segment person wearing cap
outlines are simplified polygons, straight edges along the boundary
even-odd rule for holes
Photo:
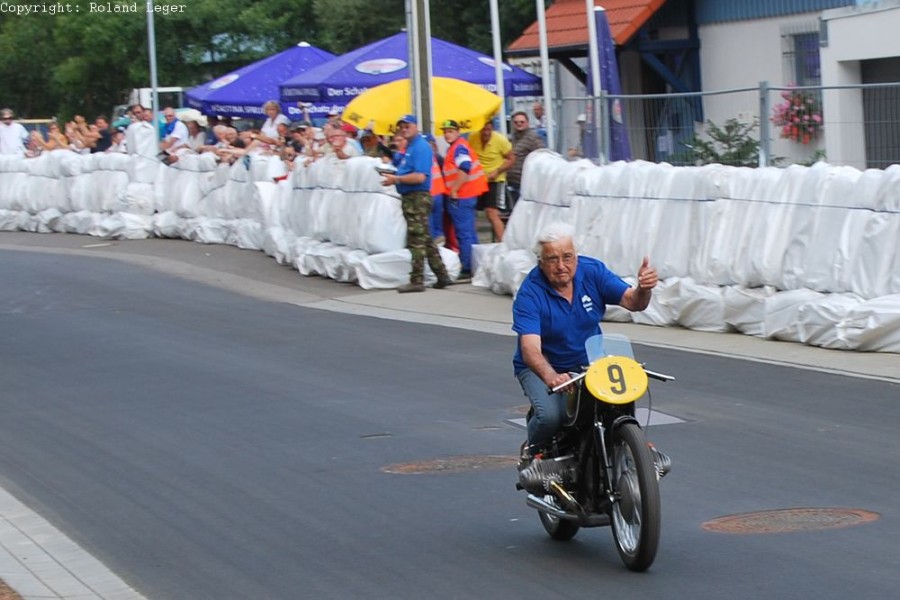
[[[438,248],[430,234],[428,220],[432,208],[431,187],[431,172],[433,161],[433,153],[430,145],[418,130],[417,119],[414,115],[408,114],[400,118],[397,124],[398,130],[407,141],[407,148],[399,162],[396,173],[385,175],[382,183],[386,186],[395,185],[397,190],[401,195],[401,207],[407,226],[407,246],[411,255],[410,283],[399,286],[398,292],[403,293],[424,291],[424,264],[426,259],[438,280],[434,287],[440,289],[451,285],[452,281],[442,260]]]
[[[488,190],[488,183],[482,165],[466,140],[461,137],[458,122],[454,120],[446,120],[441,123],[444,138],[449,146],[444,162],[443,170],[447,192],[446,205],[455,229],[463,271],[460,277],[471,277],[471,264],[472,246],[477,243],[476,216],[477,199]]]
[[[8,108],[4,108],[0,113],[0,154],[24,156],[26,151],[26,144],[29,138],[28,132],[22,124],[14,121],[14,114],[12,110]]]
[[[290,127],[290,134],[287,140],[287,144],[297,155],[303,155],[306,142],[306,132],[307,126],[303,121],[292,123]]]
[[[515,161],[515,155],[511,142],[501,133],[494,131],[493,123],[488,120],[477,135],[470,136],[469,141],[470,146],[477,156],[483,167],[487,177],[489,189],[479,197],[477,206],[478,210],[484,210],[486,216],[492,227],[494,240],[498,242],[502,241],[505,226],[500,214],[500,210],[505,208],[505,197],[506,173],[513,165]]]
[[[316,156],[316,151],[320,144],[315,138],[316,131],[311,122],[306,119],[295,124],[292,129],[291,142],[298,154],[302,156],[313,158]]]
[[[354,156],[361,156],[365,153],[361,142],[357,139],[358,133],[358,128],[349,123],[341,122],[340,125],[341,129],[347,134],[347,142],[354,147],[357,152]]]
[[[357,149],[355,144],[351,143],[348,138],[348,132],[340,125],[333,123],[326,123],[323,129],[325,133],[327,143],[322,149],[322,156],[333,155],[340,159],[345,159],[361,155],[362,151]]]

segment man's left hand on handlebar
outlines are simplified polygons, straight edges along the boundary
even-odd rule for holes
[[[572,379],[571,375],[568,373],[558,373],[548,382],[548,388],[552,390],[556,387],[564,384]],[[555,391],[560,392],[567,393],[573,390],[573,387],[570,385]]]

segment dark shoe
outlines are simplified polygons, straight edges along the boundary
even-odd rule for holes
[[[472,275],[471,271],[466,270],[462,270],[459,275],[458,281],[463,280],[471,280],[472,276]]]
[[[439,278],[433,286],[436,289],[443,289],[452,285],[453,285],[454,281],[448,276],[447,277]]]
[[[671,469],[671,458],[657,449],[653,444],[648,444],[656,468],[658,479],[663,478]]]
[[[425,286],[420,283],[409,283],[400,286],[396,289],[400,293],[425,292]]]
[[[527,439],[522,444],[520,448],[520,452],[519,459],[517,465],[517,469],[521,471],[531,465],[534,458],[531,454]]]

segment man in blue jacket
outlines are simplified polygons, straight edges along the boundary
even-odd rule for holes
[[[427,257],[429,265],[439,280],[434,287],[440,289],[449,286],[452,281],[431,235],[428,220],[432,207],[432,199],[430,193],[433,156],[432,148],[425,138],[419,133],[416,116],[409,114],[400,118],[397,124],[398,130],[408,141],[406,150],[399,163],[396,174],[385,175],[382,183],[386,186],[395,185],[401,196],[402,211],[407,224],[407,247],[412,255],[412,260],[409,283],[399,286],[398,293],[424,292],[424,263]]]

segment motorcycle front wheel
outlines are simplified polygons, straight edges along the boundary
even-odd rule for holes
[[[610,515],[613,534],[620,557],[628,569],[639,572],[646,570],[653,563],[658,548],[661,526],[661,506],[658,483],[654,462],[642,431],[636,423],[624,423],[613,432],[612,443],[613,489],[616,499],[611,508]]]

